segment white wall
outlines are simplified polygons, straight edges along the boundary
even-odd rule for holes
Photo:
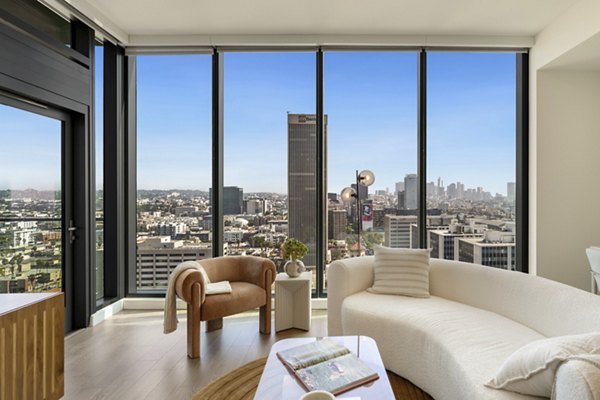
[[[542,70],[537,73],[537,178],[536,182],[537,200],[535,210],[537,221],[537,274],[541,276],[587,290],[590,286],[589,266],[584,249],[591,245],[600,245],[600,72]]]
[[[600,1],[596,0],[581,0],[573,6],[536,36],[534,46],[531,53],[531,61],[532,71],[542,68],[586,40],[600,32]]]
[[[600,71],[582,71],[577,64],[568,62],[575,48],[600,37],[600,0],[581,0],[536,36],[536,43],[530,54],[530,147],[529,160],[530,170],[529,267],[531,273],[539,275],[587,290],[590,286],[589,266],[585,254],[585,248],[591,244],[600,245],[600,136]],[[570,69],[560,69],[551,67],[560,63],[570,65]],[[596,52],[590,52],[590,57],[596,57]]]

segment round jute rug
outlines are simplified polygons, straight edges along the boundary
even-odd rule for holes
[[[226,374],[209,384],[194,395],[192,400],[252,400],[257,389],[267,358],[265,357],[253,361],[242,366]],[[408,381],[395,374],[388,371],[388,376],[396,399],[403,400],[433,400],[431,397]]]

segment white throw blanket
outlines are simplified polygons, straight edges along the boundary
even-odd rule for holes
[[[178,322],[177,316],[176,303],[177,296],[175,290],[175,283],[180,274],[184,271],[190,269],[200,270],[205,278],[206,288],[206,295],[220,294],[225,293],[231,293],[232,289],[230,283],[227,281],[212,283],[209,281],[205,271],[199,263],[195,261],[186,261],[178,265],[169,276],[167,290],[165,298],[164,319],[164,333],[167,334],[176,330]]]
[[[206,289],[206,295],[224,294],[233,292],[230,284],[229,281],[220,281],[222,282],[208,283]]]

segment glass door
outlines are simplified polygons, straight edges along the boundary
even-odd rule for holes
[[[66,168],[70,134],[70,125],[68,115],[52,110],[5,98],[0,96],[0,216],[0,293],[16,293],[65,292],[65,329],[69,331],[72,322],[70,281],[71,277],[71,243],[69,191],[70,181],[66,172],[71,168]]]

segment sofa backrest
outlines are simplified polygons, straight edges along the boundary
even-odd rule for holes
[[[449,260],[431,259],[430,294],[497,313],[531,328],[548,337],[600,331],[600,296],[563,284],[527,274]]]

